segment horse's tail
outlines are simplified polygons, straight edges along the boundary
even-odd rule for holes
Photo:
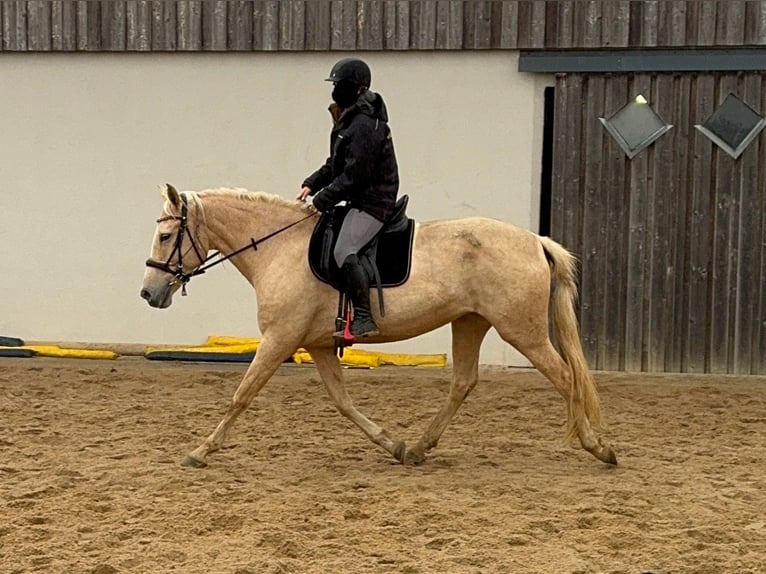
[[[568,403],[568,420],[567,439],[572,440],[577,437],[579,424],[584,415],[595,429],[600,428],[601,415],[600,400],[583,352],[574,305],[578,295],[578,288],[575,280],[577,259],[561,245],[549,238],[540,236],[540,240],[551,268],[553,288],[551,305],[554,329],[560,353],[571,370],[572,378],[572,388]]]

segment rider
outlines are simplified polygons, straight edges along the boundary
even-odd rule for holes
[[[334,65],[326,81],[333,82],[332,103],[329,108],[334,123],[330,138],[330,156],[318,170],[304,180],[297,199],[309,202],[319,211],[323,211],[345,200],[350,204],[350,209],[344,219],[334,251],[334,259],[341,271],[344,290],[352,301],[354,310],[350,331],[355,338],[373,336],[379,333],[370,311],[369,278],[358,257],[360,250],[378,233],[393,210],[397,197],[399,181],[398,170],[386,107],[381,96],[370,90],[371,80],[370,67],[358,58],[343,58]]]

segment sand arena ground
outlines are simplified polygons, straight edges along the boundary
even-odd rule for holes
[[[596,373],[608,428],[605,436],[617,450],[620,466],[608,467],[581,450],[562,444],[566,408],[552,386],[534,370],[484,368],[481,381],[423,467],[399,466],[334,409],[312,367],[284,366],[236,423],[226,449],[213,455],[206,470],[183,470],[178,462],[217,425],[245,369],[242,365],[158,363],[139,358],[97,361],[38,358],[0,360],[0,573],[204,573],[208,574],[315,573],[603,573],[766,573],[766,377],[690,376]],[[412,445],[446,396],[450,369],[389,368],[346,371],[347,386],[360,410]]]

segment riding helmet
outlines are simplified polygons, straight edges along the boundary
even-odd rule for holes
[[[363,60],[356,58],[345,58],[338,61],[333,67],[326,81],[336,82],[346,81],[351,83],[369,88],[371,84],[371,72],[369,67]]]

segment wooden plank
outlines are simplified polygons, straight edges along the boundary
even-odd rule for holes
[[[178,50],[189,51],[198,51],[202,49],[202,0],[178,0],[177,4],[178,46]]]
[[[689,271],[688,266],[688,204],[693,186],[692,171],[695,135],[697,131],[692,127],[696,120],[693,113],[693,77],[690,73],[673,76],[673,113],[670,117],[674,118],[675,127],[670,133],[674,151],[673,168],[668,179],[669,193],[673,190],[674,207],[673,211],[675,216],[671,246],[672,251],[670,279],[672,286],[672,305],[668,316],[669,322],[672,326],[666,355],[665,370],[671,372],[682,372],[684,366],[688,320],[687,289]]]
[[[384,40],[384,49],[388,50],[392,50],[396,49],[397,33],[397,0],[384,0],[383,14]]]
[[[358,30],[357,39],[358,49],[363,50],[381,50],[383,47],[383,3],[378,0],[365,0],[358,2]]]
[[[155,1],[152,2],[152,50],[159,51],[173,51],[177,49],[177,5],[173,2]]]
[[[545,2],[545,36],[544,47],[554,49],[559,47],[559,35],[560,17],[559,15],[561,3],[557,2],[553,3]]]
[[[49,51],[52,49],[51,26],[51,2],[37,0],[27,2],[27,28],[28,50],[33,51]]]
[[[699,2],[687,2],[686,5],[685,41],[688,46],[696,46],[698,42],[699,25],[698,21],[701,8]]]
[[[763,319],[766,315],[766,289],[762,289],[766,282],[766,194],[761,193],[766,187],[766,145],[762,134],[758,139],[758,161],[759,165],[756,189],[760,198],[760,239],[761,251],[759,273],[753,272],[753,275],[758,275],[758,307],[754,317],[757,324],[754,329],[753,338],[753,356],[751,372],[755,374],[766,374],[766,323]],[[766,110],[766,78],[759,74],[761,86],[760,110]]]
[[[92,51],[100,51],[102,48],[101,2],[88,1],[81,3],[85,5],[84,12],[84,24],[82,30],[84,43],[81,45],[77,42],[80,49]],[[78,33],[80,32],[78,26]]]
[[[700,0],[699,4],[697,8],[698,12],[697,29],[697,46],[710,46],[714,45],[716,36],[716,30],[717,8],[718,2],[715,0]]]
[[[4,29],[5,31],[4,16],[3,12],[4,10],[4,6],[5,2],[0,2],[0,51],[5,50]]]
[[[713,167],[712,142],[698,132],[694,138],[694,160],[692,170],[690,216],[688,231],[688,259],[689,271],[686,301],[688,306],[687,343],[681,369],[685,372],[706,372],[710,368],[709,355],[710,319],[709,313],[710,279],[712,260],[711,232],[712,233],[714,207],[711,202],[711,182],[716,177]],[[698,75],[694,92],[695,123],[703,123],[713,113],[715,98],[715,77],[710,74]]]
[[[52,49],[56,51],[73,51],[76,47],[76,6],[74,0],[56,0],[51,3],[51,29]]]
[[[601,3],[600,0],[587,0],[579,4],[582,6],[583,11],[582,15],[583,19],[582,36],[576,45],[590,48],[601,46],[602,39],[601,35],[602,25]]]
[[[757,45],[766,45],[766,0],[757,1],[757,16],[755,19],[755,30],[753,39],[749,43]]]
[[[561,233],[560,242],[574,253],[578,259],[582,260],[582,197],[581,158],[583,117],[581,104],[583,100],[583,82],[584,76],[580,74],[570,74],[567,79],[567,100],[571,103],[578,102],[556,119],[555,124],[562,126],[558,129],[565,130],[565,148],[563,162],[563,166],[565,177],[562,188],[563,196],[563,216],[560,229]]]
[[[51,25],[51,19],[52,15],[51,11],[52,5],[49,0],[45,1],[36,0],[27,2],[27,25],[28,47],[29,51],[50,51],[52,48]]]
[[[745,25],[744,18],[745,14],[744,3],[742,0],[729,0],[725,2],[718,2],[716,5],[718,12],[717,19],[715,43],[718,45],[741,46],[744,42],[744,35]]]
[[[711,306],[710,311],[710,372],[719,373],[728,373],[733,365],[734,317],[730,315],[730,302],[737,302],[736,281],[732,268],[738,255],[738,239],[735,214],[739,212],[739,178],[731,157],[716,146],[713,150],[715,179],[712,202],[712,272],[710,278]],[[716,108],[720,105],[728,94],[738,92],[736,74],[722,74],[719,80]]]
[[[228,2],[227,18],[228,18],[227,42],[230,50],[241,51],[249,51],[253,49],[254,24],[254,11],[255,7],[251,1],[238,1]],[[311,4],[327,3],[318,1]]]
[[[641,36],[642,47],[654,47],[658,46],[659,13],[659,0],[647,0],[643,2],[642,38]]]
[[[436,44],[436,2],[431,0],[418,2],[413,4],[410,9],[410,26],[412,33],[410,44],[414,49],[430,50],[434,49]]]
[[[305,45],[305,5],[303,1],[291,0],[284,0],[280,3],[279,18],[279,26],[280,50],[287,51],[302,51]]]
[[[626,259],[628,224],[627,215],[626,174],[629,161],[620,147],[611,137],[604,136],[602,171],[602,177],[606,194],[606,234],[609,244],[605,259],[604,290],[605,295],[604,314],[608,319],[604,324],[598,352],[601,368],[608,370],[620,370],[624,368],[625,341],[624,336],[626,317],[625,313]],[[623,107],[628,102],[628,75],[621,74],[607,77],[604,111],[607,118]]]
[[[126,10],[127,30],[126,45],[126,49],[130,51],[150,51],[152,42],[152,19],[151,2],[144,0],[134,0],[127,2]]]
[[[306,35],[306,50],[330,50],[330,24],[331,2],[326,0],[307,1],[306,8],[306,20],[307,24]]]
[[[19,1],[3,1],[2,26],[3,30],[2,35],[3,45],[3,49],[9,51],[25,51],[28,49],[27,26],[27,7],[25,2]]]
[[[652,372],[661,372],[667,369],[667,361],[673,338],[673,284],[675,252],[675,231],[678,214],[679,194],[673,175],[676,165],[677,128],[662,136],[653,146],[648,182],[651,188],[649,208],[653,214],[648,243],[650,247],[649,267],[647,325],[646,333],[648,352],[646,370]],[[673,122],[676,84],[672,74],[658,74],[655,79],[655,85],[650,102],[656,113],[667,123]]]
[[[492,6],[490,1],[476,1],[474,4],[475,16],[474,23],[475,31],[473,48],[478,49],[487,49],[491,48],[491,35],[492,25],[491,21],[492,11]]]
[[[739,232],[738,254],[736,273],[737,294],[736,305],[733,313],[737,327],[736,331],[732,371],[741,374],[757,374],[757,333],[764,316],[758,312],[758,294],[763,291],[761,262],[764,250],[762,239],[763,233],[763,219],[762,190],[766,188],[763,176],[766,161],[762,162],[760,171],[761,177],[759,183],[759,157],[764,146],[763,139],[759,137],[754,140],[743,153],[738,163],[741,168],[740,189],[740,207],[735,224]],[[743,78],[742,100],[754,109],[760,109],[762,95],[760,74],[750,73]]]
[[[644,14],[644,3],[639,0],[631,0],[630,5],[629,30],[628,35],[628,47],[641,47],[643,42]]]
[[[279,45],[279,2],[274,0],[266,0],[257,3],[260,9],[259,17],[256,17],[256,21],[260,22],[260,26],[254,28],[254,48],[269,51],[274,51],[278,49]]]
[[[204,50],[221,51],[225,51],[228,46],[228,2],[219,0],[208,0],[202,4],[202,45]]]
[[[554,97],[554,122],[551,194],[551,220],[550,235],[559,242],[565,240],[564,217],[565,200],[564,185],[567,179],[566,166],[567,140],[568,131],[566,127],[568,120],[568,114],[572,112],[569,94],[569,76],[565,74],[558,74],[556,78]]]
[[[686,0],[669,0],[671,1],[660,2],[658,8],[658,45],[663,46],[683,46],[686,42],[687,14],[687,4]]]
[[[530,1],[521,1],[516,3],[516,36],[517,46],[524,49],[530,46],[531,31],[532,27],[531,21],[532,17],[532,7]]]
[[[476,16],[476,8],[473,2],[468,2],[464,4],[463,17],[463,36],[462,43],[463,49],[472,49],[475,47],[476,39],[475,40],[476,28],[475,22]]]
[[[335,0],[331,4],[330,24],[331,36],[331,41],[330,45],[332,50],[338,50],[343,49],[343,36],[342,32],[343,26],[343,2]]]
[[[102,42],[102,49],[109,51],[124,51],[126,48],[126,33],[127,29],[126,16],[126,7],[124,1],[112,1],[110,2],[104,2],[102,6],[102,26],[101,30]]]
[[[341,40],[340,45],[341,49],[349,51],[356,49],[357,43],[357,2],[354,0],[345,0],[342,4],[342,17]]]
[[[531,49],[541,48],[545,48],[547,24],[546,23],[546,14],[547,16],[546,2],[539,0],[534,0],[531,4],[530,21],[530,27],[528,45]],[[557,4],[553,6],[557,9]],[[556,20],[557,22],[557,13]]]
[[[435,40],[435,48],[440,50],[453,49],[452,43],[454,35],[451,24],[450,13],[450,8],[452,3],[447,0],[440,0],[436,3],[435,26],[436,31]]]
[[[649,160],[653,153],[651,148],[641,152],[630,161],[629,170],[629,203],[628,226],[626,304],[625,353],[625,370],[632,371],[646,370],[648,361],[647,336],[648,326],[647,301],[650,295],[647,285],[647,266],[650,244],[647,244],[647,236],[651,235],[649,231],[653,188],[648,185]],[[651,91],[651,80],[648,74],[637,74],[633,78],[629,96],[634,97],[640,94],[649,99]]]
[[[580,275],[580,316],[581,336],[584,352],[589,364],[598,369],[602,368],[604,357],[599,355],[599,345],[603,338],[603,327],[607,319],[604,307],[606,298],[604,291],[605,256],[610,243],[606,233],[606,213],[605,190],[602,181],[604,130],[597,118],[603,113],[605,98],[605,79],[603,75],[588,75],[584,95],[584,132],[581,161],[584,165],[582,193],[583,197]]]
[[[614,1],[604,3],[601,31],[602,45],[605,47],[627,47],[629,43],[630,15],[630,4],[629,0],[612,0]]]
[[[559,2],[558,19],[558,40],[557,44],[550,47],[567,48],[574,47],[574,0],[562,0]]]

